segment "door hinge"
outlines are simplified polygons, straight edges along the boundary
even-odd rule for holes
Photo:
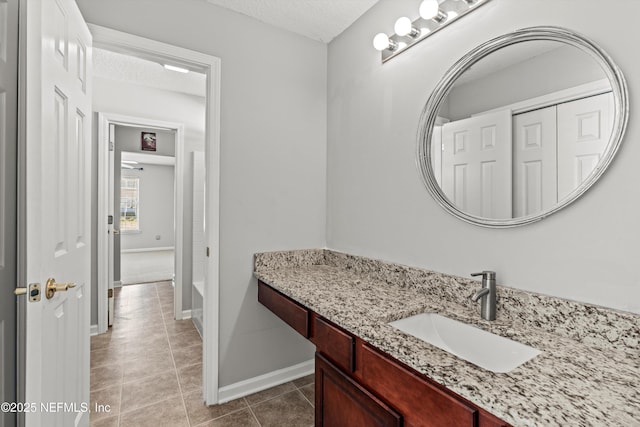
[[[108,298],[113,298],[113,289],[108,289]]]
[[[210,248],[208,247],[206,247],[206,257],[210,257]]]

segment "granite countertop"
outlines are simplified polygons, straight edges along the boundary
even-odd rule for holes
[[[640,426],[640,316],[498,286],[498,316],[496,321],[483,321],[479,315],[479,305],[468,298],[481,284],[472,280],[326,250],[305,250],[256,254],[254,275],[267,284],[489,412],[516,426],[564,426],[573,425]],[[436,312],[539,349],[543,353],[508,373],[492,373],[390,326],[388,322],[423,312]]]

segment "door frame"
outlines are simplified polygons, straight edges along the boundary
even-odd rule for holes
[[[184,150],[184,125],[180,123],[168,122],[138,117],[105,112],[98,112],[98,219],[97,235],[98,253],[97,264],[98,284],[97,288],[98,314],[97,333],[105,333],[108,328],[108,301],[107,292],[113,280],[114,253],[113,248],[114,228],[117,218],[113,197],[114,181],[114,157],[110,148],[110,125],[116,125],[158,129],[175,131],[174,204],[174,263],[174,316],[177,321],[183,319],[182,301],[183,275],[183,256],[184,216],[181,208],[184,204],[184,165],[186,154]],[[112,225],[107,223],[107,217],[112,212],[114,216]]]
[[[87,24],[93,36],[93,46],[157,61],[159,58],[173,64],[207,74],[207,84],[205,136],[206,199],[205,203],[207,227],[205,241],[210,253],[207,261],[203,301],[204,332],[203,337],[203,396],[205,403],[209,405],[218,403],[219,387],[218,381],[219,339],[219,234],[220,162],[220,87],[221,61],[218,57],[95,25]]]

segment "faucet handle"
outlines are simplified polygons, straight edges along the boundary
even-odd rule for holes
[[[495,280],[496,276],[496,272],[494,271],[484,270],[484,271],[477,273],[471,273],[471,276],[475,277],[476,276],[483,276],[483,279],[490,280]]]

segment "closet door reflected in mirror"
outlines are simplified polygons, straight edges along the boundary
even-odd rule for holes
[[[626,126],[628,111],[626,84],[621,72],[604,52],[582,36],[555,27],[537,27],[516,32],[487,42],[468,54],[452,67],[431,96],[422,114],[418,144],[418,163],[426,185],[441,205],[463,220],[485,226],[515,226],[539,220],[572,202],[594,183],[611,161],[619,145]]]

